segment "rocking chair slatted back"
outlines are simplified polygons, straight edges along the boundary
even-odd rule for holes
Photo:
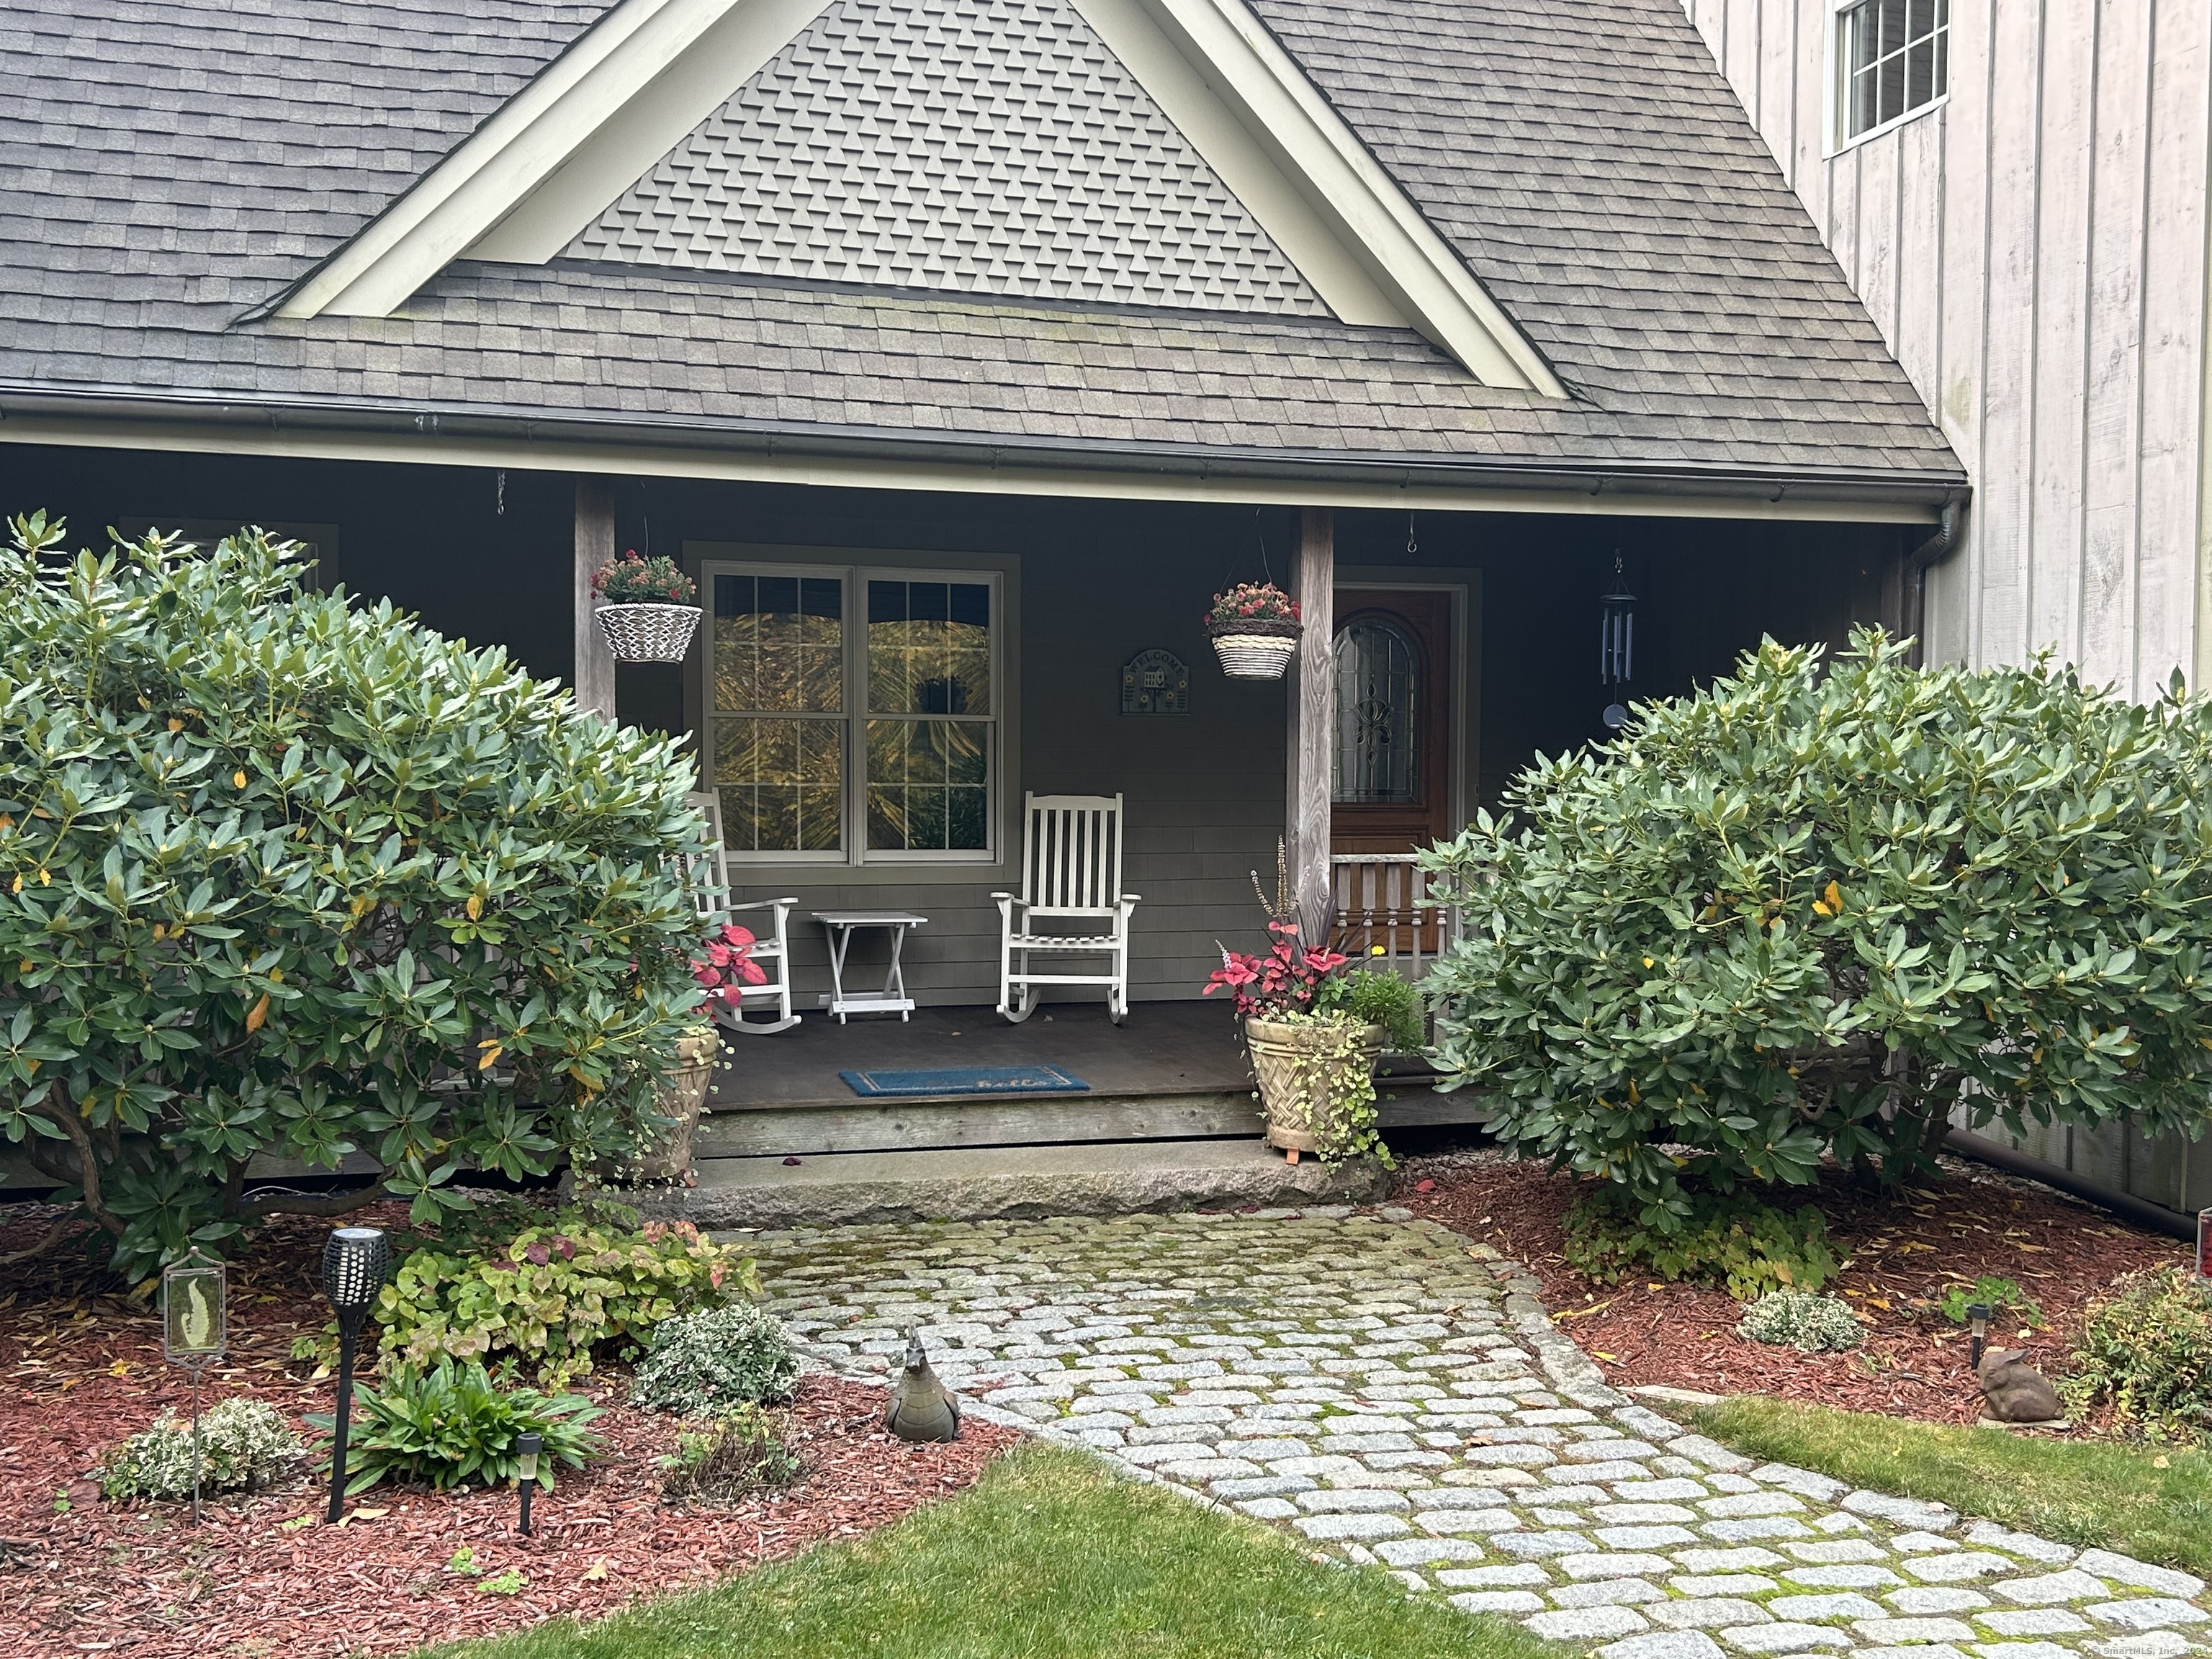
[[[1021,892],[1031,915],[1111,915],[1121,896],[1122,876],[1122,797],[1026,794]]]
[[[687,861],[690,888],[703,932],[727,919],[732,899],[726,859],[719,793],[703,792],[687,794],[687,801],[707,817],[713,844],[707,852],[691,856]]]

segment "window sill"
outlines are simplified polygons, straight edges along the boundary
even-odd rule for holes
[[[1833,161],[1868,143],[1892,134],[1917,120],[1946,107],[1951,95],[1948,91],[1942,94],[1838,143],[1826,153],[1824,160]]]

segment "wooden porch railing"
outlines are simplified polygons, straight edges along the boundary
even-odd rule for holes
[[[1456,909],[1428,904],[1428,877],[1415,864],[1415,854],[1333,854],[1330,862],[1335,923],[1331,942],[1335,949],[1389,968],[1410,980],[1422,977],[1441,951],[1455,938],[1459,922]]]

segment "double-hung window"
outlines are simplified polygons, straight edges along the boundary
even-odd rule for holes
[[[992,574],[708,564],[711,604],[704,762],[720,799],[726,841],[732,855],[827,862],[975,860],[993,854],[1000,713],[999,580]]]
[[[1950,0],[1837,0],[1834,7],[1838,144],[1845,144],[1892,125],[1943,98],[1948,91]]]

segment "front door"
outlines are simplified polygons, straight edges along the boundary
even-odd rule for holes
[[[1333,854],[1407,854],[1449,835],[1451,595],[1445,591],[1346,589],[1334,593],[1335,739],[1332,775],[1331,849]]]
[[[1361,956],[1378,953],[1417,971],[1420,958],[1434,955],[1440,942],[1436,913],[1414,904],[1423,884],[1410,855],[1450,834],[1451,593],[1440,590],[1339,589],[1334,595],[1335,738],[1332,771],[1331,870],[1337,947]]]

